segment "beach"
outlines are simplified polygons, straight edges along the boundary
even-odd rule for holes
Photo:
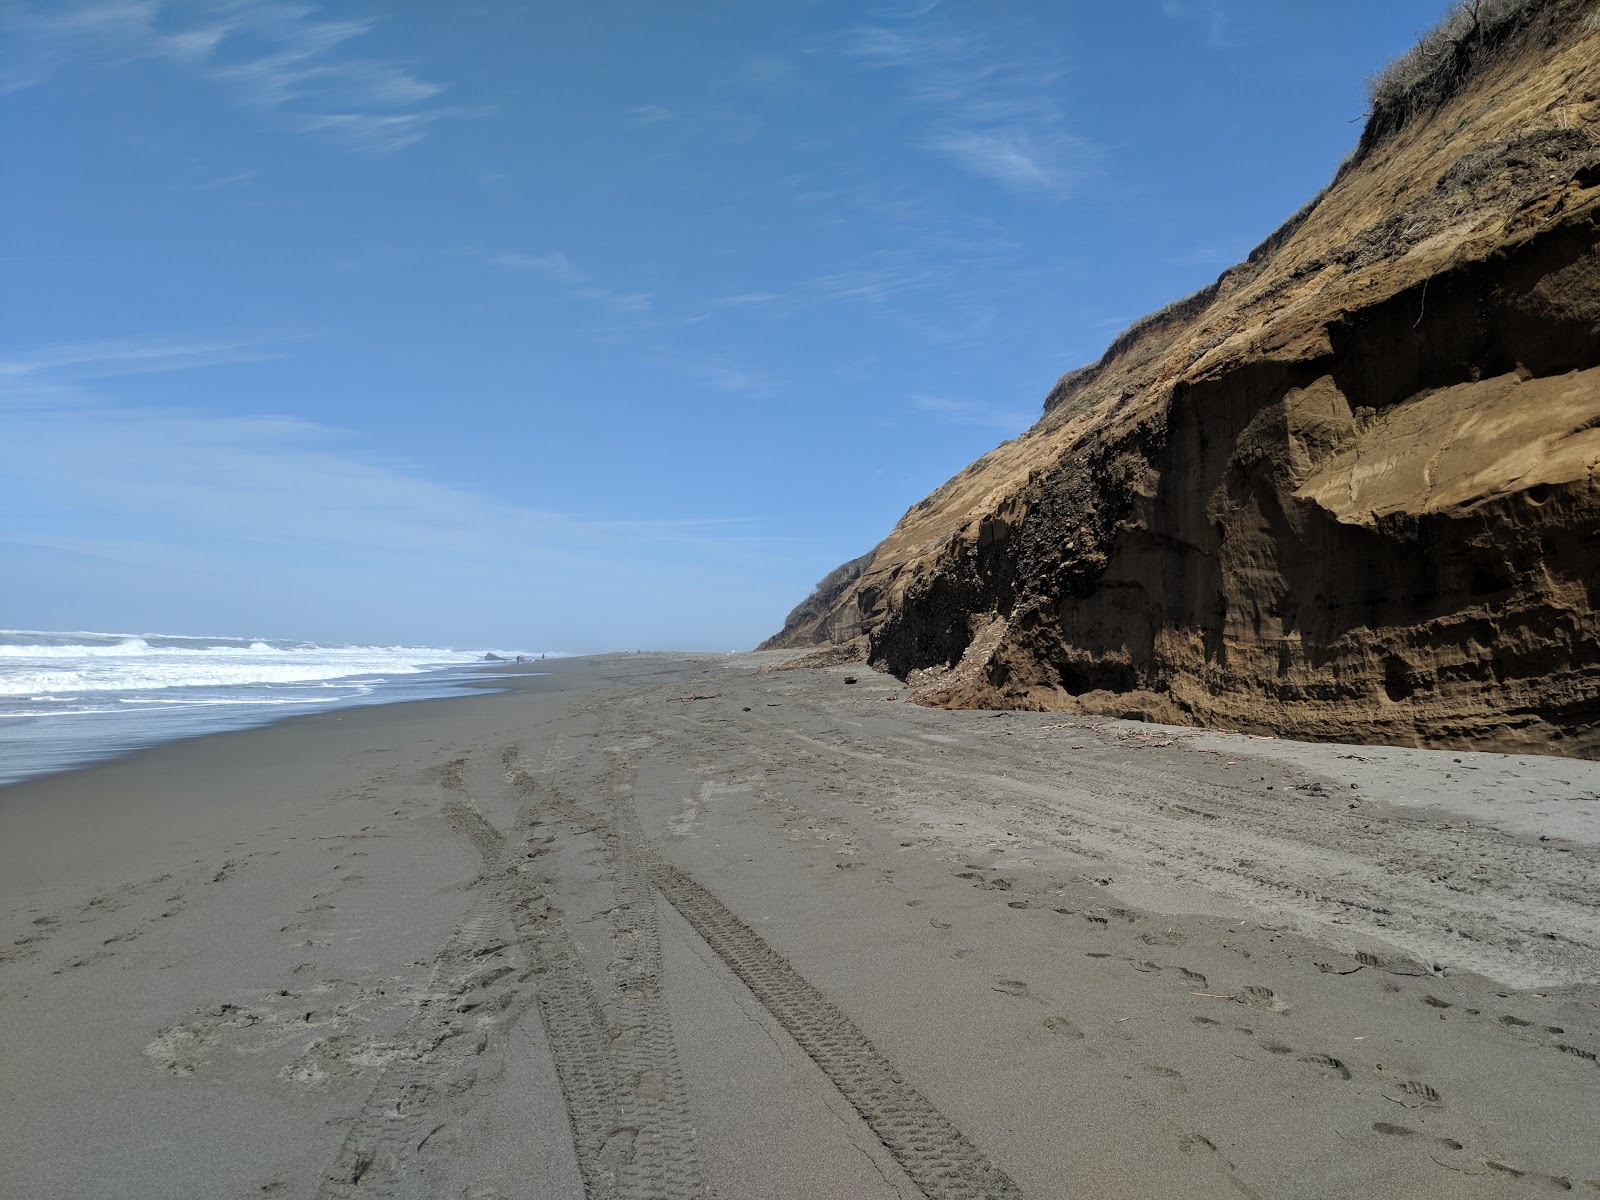
[[[897,679],[856,666],[782,671],[788,653],[611,655],[489,670],[492,694],[334,710],[152,747],[114,761],[0,788],[1,1195],[8,1197],[930,1197],[1494,1197],[1600,1191],[1600,763],[1562,758],[1322,745],[1088,717],[921,708]]]

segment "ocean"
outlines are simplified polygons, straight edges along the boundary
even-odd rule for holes
[[[407,646],[344,645],[257,638],[0,630],[0,784],[74,767],[175,738],[250,727],[293,714],[347,706],[460,695],[462,683],[481,677],[486,651]],[[494,650],[505,660],[529,652]]]

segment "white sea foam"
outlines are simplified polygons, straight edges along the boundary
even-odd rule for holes
[[[13,710],[8,709],[0,716],[18,718],[32,718],[55,717],[62,715],[60,710],[29,710],[25,709]],[[85,707],[74,710],[73,716],[115,713],[123,710],[112,708],[99,708]],[[0,774],[0,781],[4,781],[4,776]]]
[[[484,660],[485,651],[396,645],[330,645],[267,638],[118,633],[0,630],[0,784],[92,760],[170,738],[244,727],[307,710],[453,695]],[[494,653],[504,661],[529,652],[496,648]]]
[[[263,640],[86,634],[53,635],[0,629],[0,697],[195,687],[224,688],[313,683],[377,674],[401,675],[480,661],[484,652],[412,646],[326,646],[309,643],[271,643]]]
[[[36,669],[0,672],[0,695],[21,696],[42,693],[124,691],[190,687],[229,687],[337,680],[371,671],[374,664],[369,660],[330,658],[281,662],[264,661],[241,664],[214,661],[142,661],[121,663],[113,670],[100,670],[85,664],[72,669]],[[413,674],[436,667],[474,662],[478,655],[455,659],[412,661],[401,663],[385,662],[382,667],[391,674]]]

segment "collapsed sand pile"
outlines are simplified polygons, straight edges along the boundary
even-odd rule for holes
[[[909,511],[869,558],[840,567],[767,646],[856,645],[873,663],[920,684],[926,704],[1096,712],[1324,739],[1600,754],[1600,78],[1600,9],[1571,0],[1484,5],[1481,22],[1458,16],[1380,82],[1363,142],[1323,193],[1212,287],[1133,326],[1094,364],[1060,379],[1033,429],[984,456]]]

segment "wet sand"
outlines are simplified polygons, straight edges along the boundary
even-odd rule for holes
[[[504,694],[333,712],[160,747],[102,766],[0,789],[0,1195],[11,1197],[978,1197],[1495,1197],[1600,1191],[1600,764],[1557,759],[1325,746],[1053,715],[930,711],[906,703],[896,680],[857,669],[759,672],[785,655],[634,655],[544,663],[545,676],[503,671]]]

